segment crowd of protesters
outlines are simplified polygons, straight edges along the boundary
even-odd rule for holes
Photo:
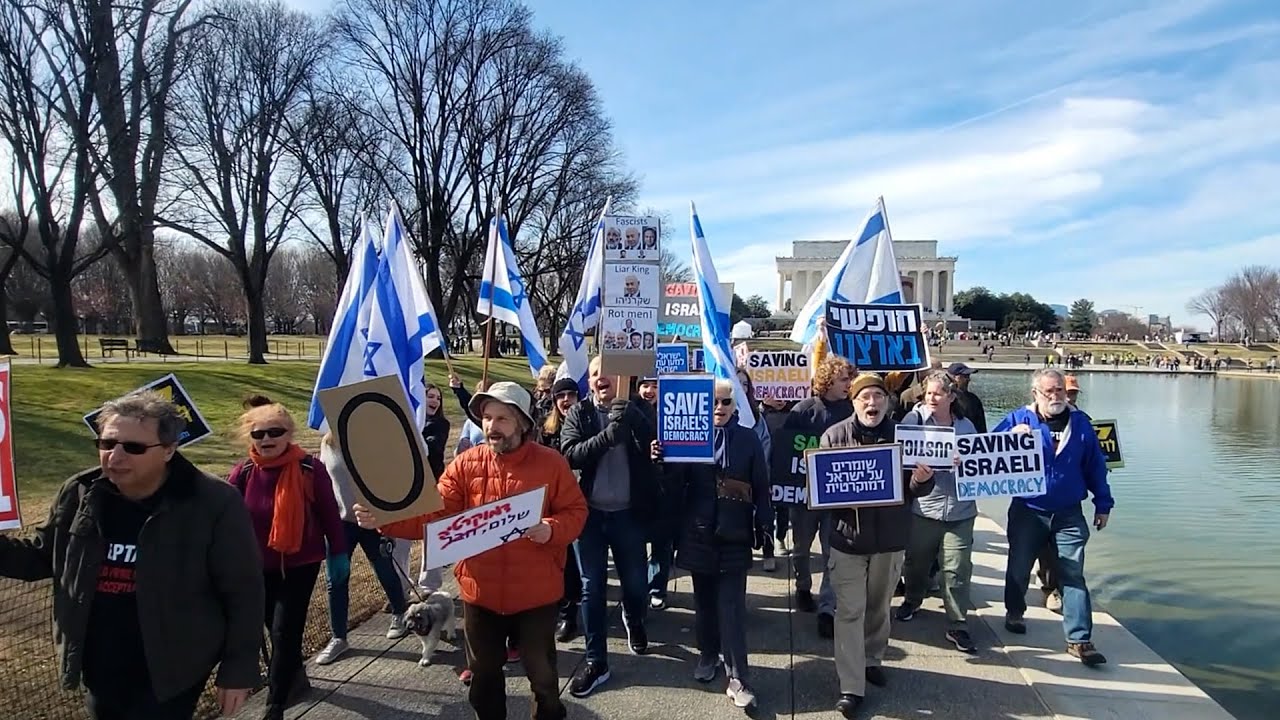
[[[387,524],[357,502],[338,445],[326,434],[316,456],[297,445],[291,411],[261,395],[247,399],[239,427],[246,455],[223,480],[199,470],[177,448],[184,421],[173,403],[151,392],[132,394],[105,404],[97,421],[98,465],[66,481],[44,521],[30,537],[0,537],[0,575],[27,580],[54,579],[54,631],[63,685],[84,690],[94,720],[190,718],[212,674],[221,712],[235,715],[263,680],[259,663],[267,657],[265,719],[278,720],[309,686],[301,646],[310,600],[323,567],[332,639],[313,661],[331,664],[347,651],[347,589],[353,552],[362,549],[388,599],[391,640],[405,636],[408,591],[440,589],[439,571],[407,576],[408,548],[430,520],[540,487],[546,488],[542,520],[517,540],[455,564],[467,665],[461,677],[478,720],[506,718],[504,665],[518,658],[529,678],[536,720],[565,718],[556,661],[557,645],[585,636],[585,657],[567,686],[574,697],[587,697],[613,681],[607,642],[606,594],[610,564],[620,583],[628,649],[646,655],[650,615],[666,608],[671,574],[686,571],[692,580],[697,652],[689,672],[696,683],[716,684],[736,708],[756,707],[748,638],[747,576],[758,559],[765,572],[776,572],[778,556],[791,555],[797,612],[816,614],[816,633],[830,640],[839,689],[835,710],[854,718],[870,686],[884,687],[891,621],[916,621],[926,594],[939,592],[946,617],[938,632],[963,653],[978,650],[968,629],[976,505],[957,497],[955,473],[921,466],[903,468],[904,503],[897,506],[821,511],[771,502],[771,436],[782,430],[805,431],[831,448],[893,443],[896,424],[952,427],[959,435],[987,432],[986,412],[968,384],[973,370],[959,363],[918,373],[861,374],[834,354],[815,365],[811,396],[794,404],[770,400],[738,408],[732,381],[715,383],[713,465],[667,464],[657,434],[656,377],[623,388],[591,363],[586,398],[575,381],[543,373],[530,391],[512,382],[481,384],[470,394],[456,376],[449,383],[467,417],[453,459],[444,462],[450,424],[444,419],[441,390],[430,385],[424,437],[444,507],[433,514]],[[1045,594],[1063,615],[1066,652],[1090,666],[1106,661],[1092,643],[1091,602],[1084,571],[1084,548],[1091,530],[1105,528],[1112,506],[1104,458],[1087,416],[1075,406],[1080,386],[1056,368],[1033,373],[1030,403],[1000,419],[992,431],[1038,433],[1043,437],[1047,492],[1010,502],[1004,626],[1009,633],[1025,633],[1026,592],[1037,561]],[[1096,509],[1090,523],[1081,505],[1091,494]]]

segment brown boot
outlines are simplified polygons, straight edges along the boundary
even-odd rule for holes
[[[1084,642],[1082,643],[1068,643],[1067,652],[1071,655],[1077,658],[1085,665],[1091,667],[1107,663],[1104,655],[1097,651],[1092,642]]]

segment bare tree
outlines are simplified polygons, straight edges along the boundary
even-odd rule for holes
[[[73,280],[100,256],[97,252],[82,252],[80,240],[91,180],[85,154],[76,150],[89,141],[94,122],[89,95],[92,69],[79,68],[45,45],[59,16],[40,7],[6,3],[0,11],[0,135],[8,142],[13,211],[0,218],[0,239],[28,262],[31,268],[49,283],[51,306],[50,323],[55,335],[59,366],[88,367],[78,342],[78,321],[73,294]]]
[[[87,160],[94,184],[88,196],[97,228],[122,269],[130,296],[139,346],[151,352],[172,353],[155,257],[155,234],[157,207],[165,166],[170,89],[182,68],[181,48],[187,36],[201,30],[205,16],[189,12],[191,0],[141,0],[124,4],[110,0],[46,0],[53,19],[51,41],[69,66],[81,70],[97,122],[89,142],[79,146]]]
[[[83,321],[85,333],[94,334],[109,334],[118,335],[130,332],[132,324],[132,307],[126,289],[128,280],[120,264],[104,259],[87,267],[75,280],[73,284],[76,308]],[[105,256],[107,252],[105,247],[99,247],[100,253]]]
[[[391,165],[396,150],[388,147],[386,135],[378,126],[369,123],[361,107],[367,100],[352,89],[352,81],[331,65],[327,75],[309,83],[304,91],[303,110],[297,117],[286,117],[288,148],[305,180],[305,190],[295,210],[300,227],[328,258],[336,287],[340,288],[347,278],[352,249],[359,235],[362,218],[373,209],[375,199],[387,194],[395,197],[398,177]]]
[[[200,246],[181,239],[165,241],[156,240],[156,260],[162,296],[174,333],[180,335],[187,335],[187,324],[190,319],[202,320],[199,273],[206,268],[205,257],[209,253]]]
[[[0,355],[16,355],[11,339],[9,326],[10,310],[8,299],[10,278],[21,260],[21,256],[8,245],[0,246]]]
[[[299,254],[296,270],[296,287],[303,305],[304,313],[312,319],[312,333],[319,335],[327,333],[333,321],[340,290],[333,282],[332,262],[324,251],[314,246],[302,250]]]
[[[317,21],[305,14],[287,9],[279,0],[228,0],[215,8],[227,24],[194,40],[191,71],[175,85],[174,144],[185,176],[164,224],[203,242],[232,262],[244,292],[249,340],[249,363],[266,363],[267,337],[264,296],[271,260],[283,240],[304,185],[287,151],[287,118],[301,112],[304,92],[320,58],[326,53],[327,38]]]
[[[1222,292],[1230,312],[1241,328],[1244,341],[1249,342],[1257,340],[1260,332],[1267,328],[1270,300],[1267,295],[1273,284],[1275,271],[1269,267],[1255,265],[1243,268],[1222,286]]]
[[[299,282],[300,253],[294,248],[287,247],[278,252],[269,269],[263,300],[266,315],[275,333],[296,334],[299,326],[306,316],[306,300]]]
[[[1229,313],[1229,303],[1225,292],[1222,287],[1216,287],[1202,292],[1187,302],[1186,310],[1191,313],[1208,317],[1214,326],[1214,334],[1216,338],[1221,339],[1223,322]]]

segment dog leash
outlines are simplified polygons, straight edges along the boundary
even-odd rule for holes
[[[419,602],[425,602],[425,599],[419,590],[417,581],[410,577],[407,572],[394,556],[395,542],[394,538],[383,537],[380,541],[380,553],[385,557],[389,559],[394,567],[407,583],[410,591],[414,597]]]

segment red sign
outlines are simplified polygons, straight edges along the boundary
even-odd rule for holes
[[[0,530],[8,530],[20,528],[22,524],[18,501],[12,438],[11,385],[11,368],[8,359],[1,359],[0,364]]]

